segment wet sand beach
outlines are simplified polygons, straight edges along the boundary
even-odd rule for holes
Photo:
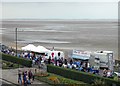
[[[55,49],[61,49],[65,51],[65,53],[73,49],[86,50],[94,51],[97,50],[110,50],[114,51],[114,59],[118,59],[118,44],[118,30],[117,21],[113,20],[19,20],[21,21],[15,20],[3,20],[2,23],[2,29],[1,27],[2,33],[0,33],[0,34],[2,37],[2,43],[9,46],[14,46],[15,48],[15,28],[18,28],[18,47],[21,47],[30,43],[34,44],[35,45],[41,45],[51,49],[52,49],[53,45]]]

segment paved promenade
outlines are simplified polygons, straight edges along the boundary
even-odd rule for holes
[[[2,70],[2,79],[6,80],[15,84],[18,84],[18,69],[5,69],[7,70]],[[23,71],[29,71],[29,69],[32,69],[30,70],[34,71],[34,68],[18,68]],[[43,82],[41,82],[35,79],[32,84],[46,84]]]

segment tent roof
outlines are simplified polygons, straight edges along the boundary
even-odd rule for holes
[[[49,50],[42,46],[37,46],[35,52],[42,53],[50,51],[51,50]]]
[[[36,48],[37,47],[32,44],[28,44],[27,46],[23,47],[22,46],[22,50],[29,51],[34,51]]]

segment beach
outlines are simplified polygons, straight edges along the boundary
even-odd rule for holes
[[[8,46],[15,47],[15,28],[19,29],[18,30],[17,32],[18,38],[17,36],[18,43],[18,47],[19,49],[24,46],[31,43],[32,44],[36,45],[41,45],[47,48],[51,49],[53,48],[65,51],[66,55],[72,50],[75,49],[91,51],[102,50],[109,50],[114,51],[114,59],[118,59],[118,24],[116,20],[2,20],[1,26],[2,24],[1,30],[2,30],[0,35],[2,38],[1,42],[6,45]]]

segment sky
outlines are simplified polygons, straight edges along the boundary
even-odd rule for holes
[[[1,14],[0,15],[0,19],[117,19],[118,17],[118,0],[2,0],[0,7]]]

